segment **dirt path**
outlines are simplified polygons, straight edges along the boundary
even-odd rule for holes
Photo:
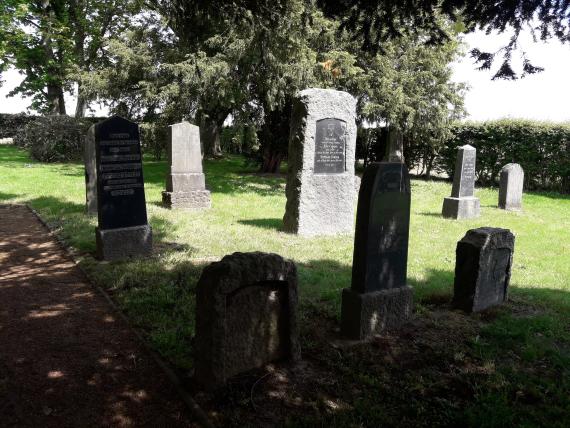
[[[163,427],[192,426],[191,417],[162,372],[104,298],[87,283],[83,275],[39,221],[25,206],[0,206],[0,427],[59,427],[140,426]]]

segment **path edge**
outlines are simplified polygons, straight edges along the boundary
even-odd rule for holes
[[[82,273],[89,285],[104,297],[113,310],[125,323],[127,327],[134,335],[137,340],[160,368],[172,385],[181,399],[189,410],[196,418],[199,424],[206,428],[216,428],[206,414],[185,388],[180,378],[165,360],[149,346],[143,335],[133,326],[128,318],[111,297],[104,289],[92,281],[87,273],[81,266],[78,259],[78,251],[73,247],[64,241],[58,234],[41,216],[37,211],[28,204],[23,204],[40,222],[47,230],[50,236],[55,239],[57,243],[67,256]]]

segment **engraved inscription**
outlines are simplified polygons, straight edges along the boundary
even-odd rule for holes
[[[314,166],[314,173],[321,174],[333,174],[344,173],[346,169],[345,161],[346,155],[346,132],[347,134],[346,122],[339,119],[329,119],[323,119],[316,122],[316,132]]]

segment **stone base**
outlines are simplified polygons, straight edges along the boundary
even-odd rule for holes
[[[381,333],[384,329],[397,327],[410,318],[413,310],[413,290],[411,286],[361,294],[348,289],[343,290],[342,299],[341,322],[341,335],[346,338],[354,340],[364,340],[375,334]]]
[[[210,192],[207,190],[194,190],[196,191],[182,192],[171,192],[163,191],[162,196],[163,204],[169,208],[186,208],[195,209],[210,208],[211,206]]]
[[[522,211],[522,203],[521,205],[509,204],[503,204],[499,203],[498,206],[499,209],[501,209],[509,211]]]
[[[104,230],[96,229],[97,257],[102,260],[111,261],[140,256],[150,256],[152,252],[152,228],[148,225],[138,226],[114,229]]]
[[[446,197],[444,200],[442,212],[442,216],[446,218],[459,219],[463,219],[476,218],[480,216],[480,202],[478,198],[474,197]]]

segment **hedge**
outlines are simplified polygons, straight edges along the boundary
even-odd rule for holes
[[[435,168],[445,172],[452,177],[458,146],[468,144],[477,148],[477,180],[484,185],[498,184],[501,169],[505,164],[513,162],[521,165],[525,173],[525,188],[530,190],[546,189],[570,192],[570,124],[558,124],[525,120],[500,120],[477,123],[469,122],[455,124],[452,129],[453,137],[444,143],[443,147],[435,153]]]
[[[23,113],[19,114],[0,113],[0,139],[5,138],[15,138],[23,127],[24,127],[29,123],[33,121],[38,119],[39,116],[28,115]]]
[[[28,150],[32,158],[44,162],[62,162],[82,159],[84,142],[87,131],[92,124],[94,120],[84,119],[77,119],[63,115],[56,115],[52,116],[44,116],[38,117],[19,130],[18,134],[14,138],[14,143],[18,146]]]

